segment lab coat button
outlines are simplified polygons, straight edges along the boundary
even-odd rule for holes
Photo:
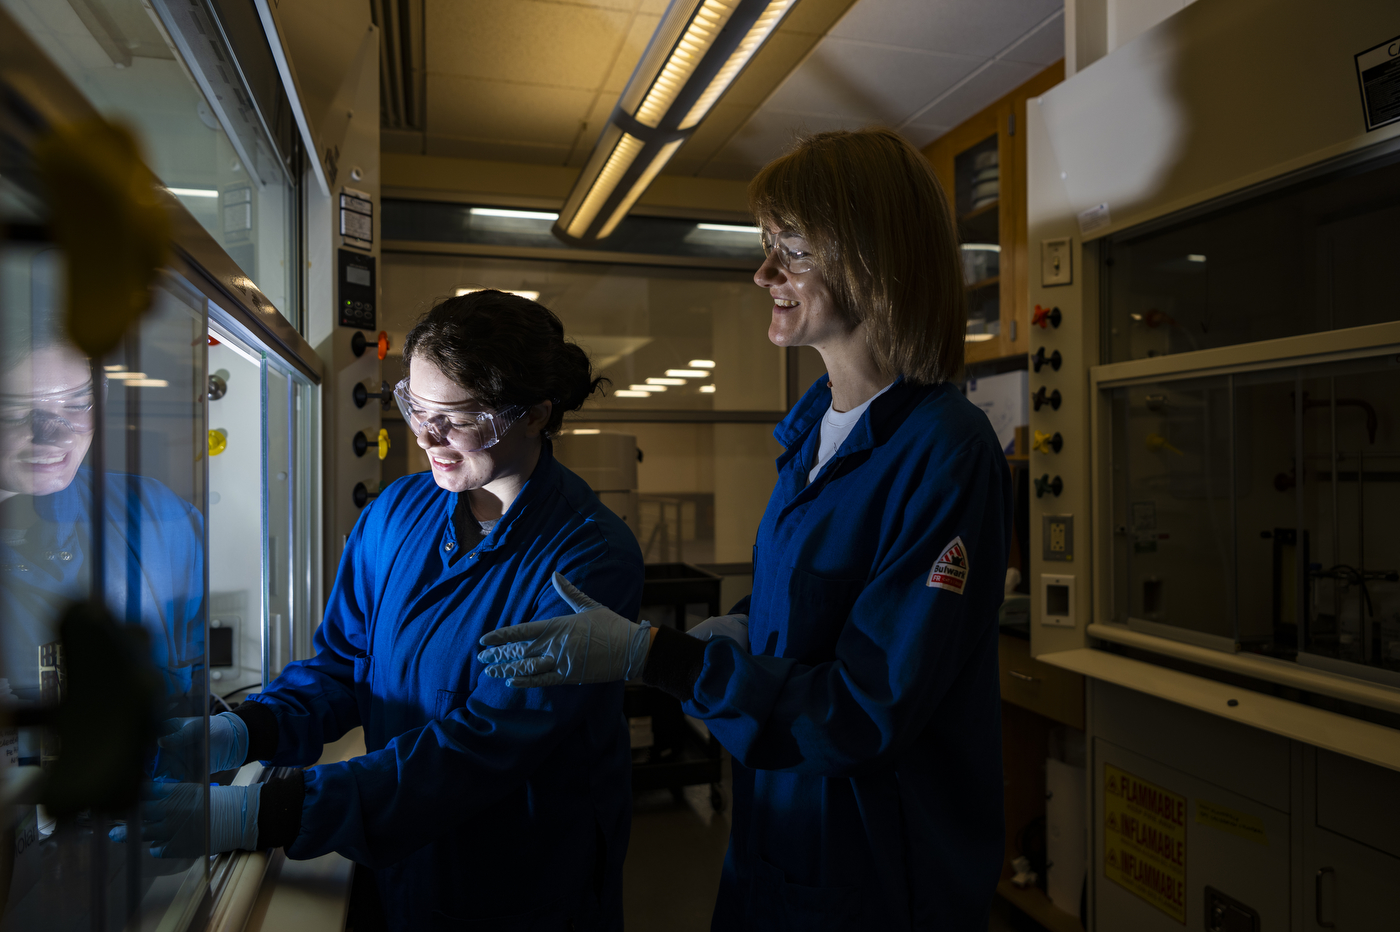
[[[444,546],[445,550],[452,551],[455,547],[455,543],[448,541]]]

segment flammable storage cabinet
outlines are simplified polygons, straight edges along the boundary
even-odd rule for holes
[[[1032,455],[1032,655],[1086,675],[1088,920],[1091,929],[1395,929],[1400,910],[1400,499],[1400,97],[1400,22],[1392,2],[1272,0],[1194,3],[1029,103],[1027,121],[1030,242],[1040,261],[1031,283],[1032,351],[1061,362],[1032,376],[1032,431],[1060,442]]]
[[[215,921],[239,928],[270,860],[266,852],[211,853],[208,849],[208,785],[262,779],[257,763],[235,773],[161,776],[155,729],[206,719],[308,653],[320,603],[320,362],[299,332],[300,142],[252,5],[4,2],[0,14],[0,572],[0,930],[195,929]],[[131,273],[117,263],[137,214],[164,220],[140,224],[168,254],[143,315],[123,321]],[[75,204],[41,181],[39,152],[90,168],[82,179],[95,196]],[[74,283],[96,274],[112,292],[112,307],[69,306]],[[138,842],[151,812],[135,802],[163,797],[165,848]],[[104,119],[125,124],[146,158],[137,166],[101,126]],[[80,349],[75,338],[113,329],[121,332],[99,349]],[[61,131],[78,129],[84,142],[62,142]]]

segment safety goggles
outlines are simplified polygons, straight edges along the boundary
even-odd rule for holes
[[[525,406],[510,406],[495,413],[468,409],[477,402],[445,404],[428,401],[413,394],[409,389],[409,379],[405,378],[394,387],[393,394],[402,415],[413,433],[417,436],[428,434],[462,452],[477,452],[496,445],[529,408]]]
[[[774,234],[764,229],[761,234],[765,255],[772,256],[776,253],[776,258],[780,265],[790,272],[798,274],[811,271],[817,267],[816,258],[805,238],[793,232],[783,231]]]
[[[90,433],[95,428],[95,398],[91,382],[69,391],[35,395],[0,393],[0,428],[14,430],[30,424],[37,436],[47,436],[60,426],[76,434]]]

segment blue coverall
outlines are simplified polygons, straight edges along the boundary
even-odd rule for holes
[[[322,624],[315,635],[316,657],[289,665],[265,692],[250,698],[273,708],[279,729],[275,765],[313,765],[326,744],[363,725],[366,755],[306,770],[300,833],[286,851],[291,858],[309,858],[333,851],[374,869],[385,916],[397,929],[621,929],[621,872],[630,830],[630,751],[620,683],[518,691],[480,673],[478,638],[489,629],[573,612],[553,590],[550,574],[559,570],[600,602],[628,618],[638,615],[644,569],[634,533],[599,501],[583,480],[556,462],[546,440],[536,469],[488,537],[458,541],[452,519],[459,495],[440,489],[427,472],[396,480],[365,510],[349,537]]]
[[[733,609],[748,613],[751,655],[727,638],[710,640],[686,713],[701,718],[734,757],[733,827],[712,927],[716,930],[986,930],[990,903],[1003,861],[1003,809],[996,618],[1002,598],[1012,511],[1012,488],[1005,458],[987,418],[951,385],[919,386],[900,381],[875,401],[813,483],[808,483],[831,394],[823,375],[774,432],[787,451],[777,460],[779,479],[757,534],[753,596]]]

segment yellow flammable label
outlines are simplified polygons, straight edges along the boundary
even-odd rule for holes
[[[1184,925],[1186,920],[1187,799],[1111,765],[1105,765],[1104,792],[1104,873],[1107,878]]]

